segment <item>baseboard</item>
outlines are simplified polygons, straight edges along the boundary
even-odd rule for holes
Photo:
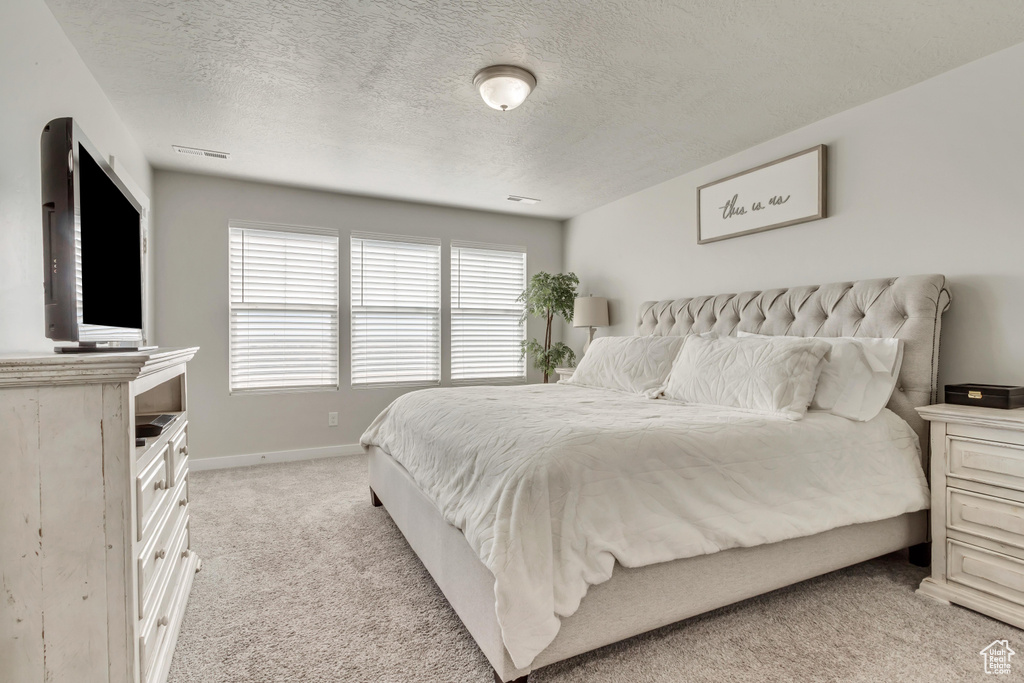
[[[200,458],[191,458],[189,464],[190,471],[199,471],[243,467],[262,464],[289,462],[329,457],[350,456],[363,453],[362,447],[358,444],[346,444],[342,445],[271,452]]]

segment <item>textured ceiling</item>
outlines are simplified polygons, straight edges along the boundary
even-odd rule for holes
[[[825,117],[892,92],[1024,40],[1022,0],[776,0],[582,1],[248,0],[46,0],[154,166],[396,198],[562,218],[572,216]],[[487,108],[471,84],[477,69],[499,63],[517,64],[537,74],[538,88],[520,108],[504,114]],[[192,159],[174,154],[172,143],[231,152],[230,161]],[[542,204],[521,207],[505,200],[508,193],[542,198]]]

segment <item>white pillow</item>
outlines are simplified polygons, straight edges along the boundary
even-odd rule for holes
[[[599,337],[593,341],[571,377],[561,383],[609,389],[655,397],[659,392],[685,339],[679,336],[628,336],[624,337]]]
[[[829,360],[824,365],[815,394],[812,400],[811,409],[828,411],[835,415],[858,421],[872,420],[887,404],[897,383],[903,356],[903,346],[901,340],[889,338],[847,337],[818,337],[814,338],[829,343],[832,348]],[[744,332],[738,332],[738,337],[764,337]]]
[[[679,353],[664,388],[665,398],[686,403],[718,405],[796,420],[803,417],[811,401],[824,358],[830,350],[830,345],[820,340],[789,337],[732,337],[710,338],[690,336]]]

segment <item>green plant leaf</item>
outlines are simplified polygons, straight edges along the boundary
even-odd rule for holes
[[[545,380],[562,361],[574,366],[575,355],[571,348],[561,342],[551,344],[551,325],[554,316],[559,316],[568,323],[572,322],[574,305],[579,278],[573,273],[561,273],[553,275],[542,271],[532,276],[527,286],[518,299],[524,303],[524,322],[529,316],[545,318],[547,324],[543,343],[535,339],[522,341],[522,356],[530,355],[534,367],[544,373]]]

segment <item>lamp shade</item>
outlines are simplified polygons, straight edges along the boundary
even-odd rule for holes
[[[602,297],[580,297],[575,299],[573,319],[573,327],[601,327],[609,325],[608,304],[607,299]]]

